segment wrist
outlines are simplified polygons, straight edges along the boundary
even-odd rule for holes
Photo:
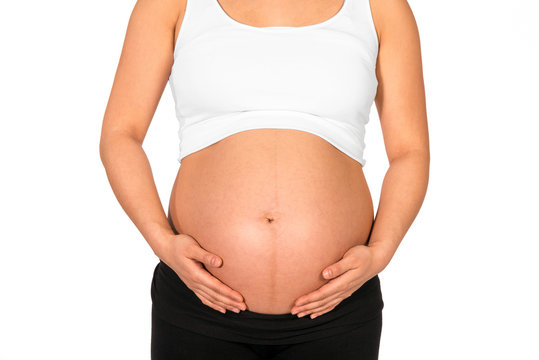
[[[384,244],[378,243],[371,243],[367,246],[371,249],[373,257],[372,261],[372,265],[376,274],[380,273],[382,271],[386,268],[390,261],[394,253],[394,251],[391,247]]]
[[[152,249],[155,255],[160,259],[164,259],[164,258],[168,252],[169,246],[172,241],[172,238],[176,235],[168,224],[166,226],[158,224],[148,225],[145,236],[144,236]]]

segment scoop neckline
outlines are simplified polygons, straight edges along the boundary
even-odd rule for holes
[[[216,5],[221,16],[231,23],[244,28],[256,31],[281,31],[285,30],[292,31],[308,30],[324,26],[329,24],[335,21],[343,14],[349,0],[343,0],[343,3],[339,11],[329,18],[319,23],[301,26],[273,26],[259,27],[246,24],[238,21],[230,16],[222,7],[218,0],[212,0]]]

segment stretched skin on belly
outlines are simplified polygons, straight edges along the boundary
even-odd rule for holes
[[[223,267],[207,269],[217,278],[242,294],[249,310],[262,313],[277,314],[289,312],[295,299],[321,286],[328,281],[320,276],[323,268],[337,261],[352,246],[366,243],[373,220],[372,199],[360,164],[347,156],[323,139],[309,133],[290,129],[257,129],[237,133],[184,158],[174,185],[170,202],[171,217],[177,230],[195,238],[203,248],[222,257]]]

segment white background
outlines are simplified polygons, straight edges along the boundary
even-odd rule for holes
[[[430,183],[424,205],[390,264],[380,275],[385,303],[380,360],[407,359],[539,359],[539,302],[538,279],[539,221],[538,122],[539,6],[535,0],[450,1],[410,0],[421,36],[432,157]],[[0,359],[150,359],[150,288],[152,273],[158,259],[117,202],[108,183],[98,152],[101,124],[134,1],[32,1],[0,2],[0,127],[1,184],[0,191]],[[144,144],[165,210],[168,206],[168,198],[177,170],[177,125],[170,89],[167,85]],[[376,207],[387,164],[377,113],[374,104],[367,130],[366,173]]]

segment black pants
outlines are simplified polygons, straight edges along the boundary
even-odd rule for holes
[[[378,359],[379,348],[382,325],[382,311],[378,317],[366,322],[356,329],[343,334],[331,336],[326,338],[289,345],[262,345],[228,341],[206,336],[177,327],[159,317],[152,308],[151,355],[151,360],[179,360],[183,359],[204,360],[228,360],[257,360],[268,359],[281,360],[288,359],[292,360],[315,359],[346,360],[350,359],[363,360],[374,360]]]

